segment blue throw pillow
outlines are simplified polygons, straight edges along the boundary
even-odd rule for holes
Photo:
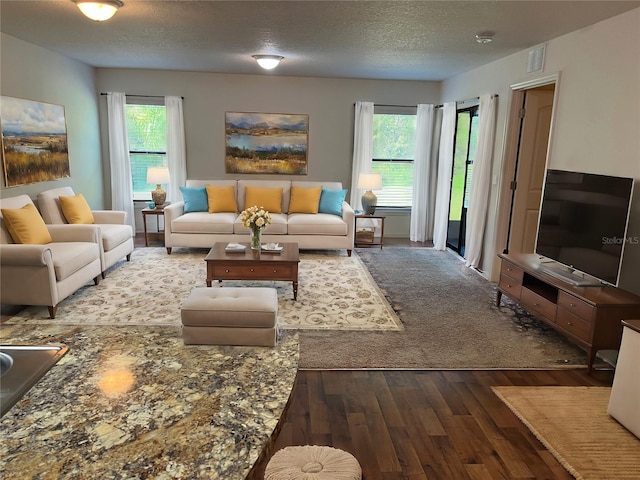
[[[325,189],[323,186],[319,206],[318,212],[342,216],[342,204],[345,199],[347,191],[346,189],[340,190],[335,190]]]
[[[180,187],[184,201],[184,213],[195,212],[208,212],[208,198],[205,186],[197,188],[189,187]]]

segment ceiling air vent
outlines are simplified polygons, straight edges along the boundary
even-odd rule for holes
[[[544,63],[545,53],[546,44],[529,51],[528,56],[527,69],[527,73],[531,73],[535,72],[542,71],[544,67]]]

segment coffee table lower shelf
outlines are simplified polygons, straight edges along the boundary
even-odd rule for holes
[[[217,242],[205,258],[207,271],[206,284],[210,288],[213,281],[233,280],[266,281],[292,281],[293,297],[297,301],[299,252],[297,243],[288,243],[280,244],[283,248],[283,252],[275,254],[262,252],[257,250],[251,250],[248,243],[241,243],[246,246],[245,252],[236,252],[230,253],[225,251],[226,242]]]

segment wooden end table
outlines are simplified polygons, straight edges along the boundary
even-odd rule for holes
[[[149,245],[149,236],[157,236],[164,244],[164,224],[162,230],[160,227],[160,218],[162,218],[164,222],[164,208],[157,208],[153,209],[147,208],[143,208],[142,212],[145,240],[145,246],[148,247]],[[147,215],[157,216],[156,217],[157,232],[148,232],[147,225]]]
[[[355,232],[354,245],[356,247],[360,247],[379,246],[382,250],[384,238],[384,226],[386,217],[381,215],[356,214],[354,218],[354,228]],[[369,236],[358,235],[358,221],[363,219],[373,219],[380,220],[381,224],[380,227],[380,236],[375,236],[375,230],[371,232]]]
[[[258,280],[291,281],[293,286],[293,298],[297,301],[298,279],[299,249],[297,243],[279,243],[284,249],[279,253],[272,253],[256,250],[251,250],[249,243],[240,243],[246,247],[245,252],[225,252],[226,242],[216,242],[205,259],[207,269],[206,284],[209,288],[214,280]]]

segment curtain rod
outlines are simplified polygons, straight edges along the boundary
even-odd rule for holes
[[[129,94],[125,94],[126,97],[132,96],[132,97],[151,98],[163,98],[166,96],[154,95],[145,95]],[[102,92],[99,94],[103,96],[108,95],[108,93]],[[184,99],[185,98],[181,96],[180,98]]]

